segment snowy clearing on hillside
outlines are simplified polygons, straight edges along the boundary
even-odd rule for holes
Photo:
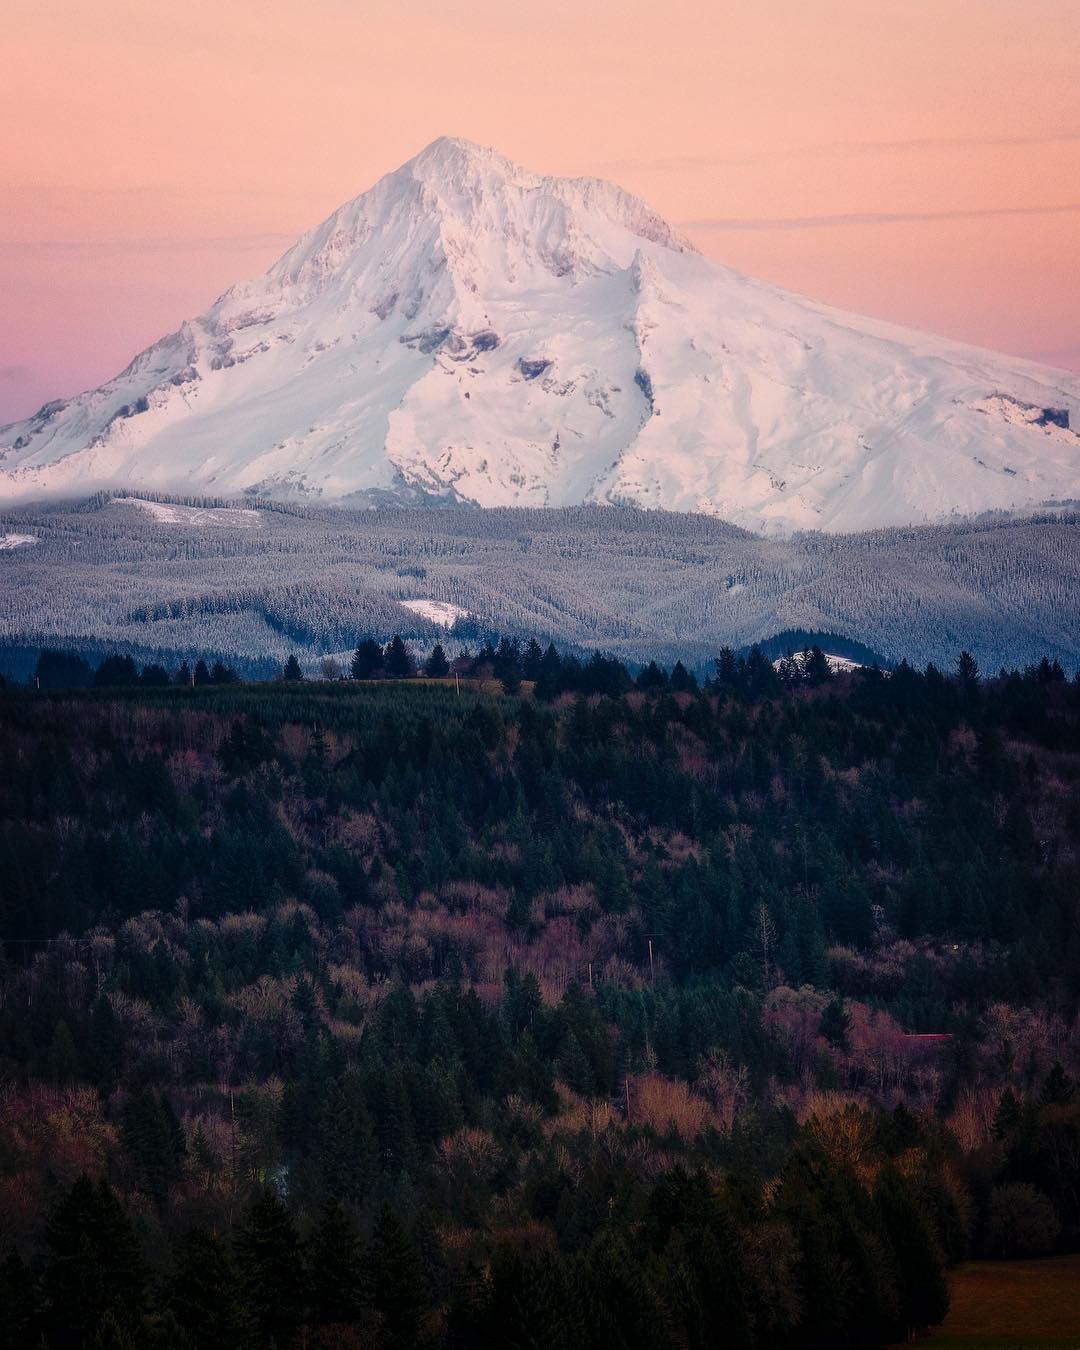
[[[402,607],[445,628],[450,629],[458,619],[469,617],[469,611],[455,604],[427,599],[411,599],[399,601]]]
[[[863,663],[825,652],[824,656],[831,671],[835,673],[846,673],[865,668]],[[805,666],[810,656],[809,650],[795,653],[792,658],[795,664],[801,668]],[[783,658],[774,661],[773,665],[775,669],[779,670],[783,664]]]
[[[135,497],[116,498],[119,503],[136,506],[147,512],[161,523],[201,526],[255,528],[260,524],[258,511],[244,508],[205,508],[163,503]]]
[[[8,533],[0,536],[0,551],[11,550],[24,546],[33,545],[40,541],[36,536],[23,534]]]

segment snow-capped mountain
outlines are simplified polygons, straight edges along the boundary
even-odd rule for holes
[[[121,486],[232,496],[245,493],[359,503],[430,496],[490,506],[615,502],[713,514],[752,528],[847,530],[1080,498],[1080,378],[829,309],[738,274],[704,258],[644,203],[603,180],[543,178],[467,141],[442,138],[305,235],[261,278],[229,289],[209,310],[141,354],[115,380],[0,431],[0,500]]]

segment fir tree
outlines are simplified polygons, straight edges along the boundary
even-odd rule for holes
[[[890,1165],[880,1175],[874,1193],[886,1235],[897,1262],[900,1279],[900,1315],[903,1328],[909,1335],[942,1321],[949,1307],[949,1295],[937,1242],[917,1204],[897,1171]]]
[[[415,1247],[395,1214],[388,1206],[384,1206],[376,1223],[369,1255],[369,1266],[373,1304],[381,1316],[382,1343],[386,1350],[415,1350],[421,1340],[425,1302],[422,1275]]]
[[[236,1247],[241,1280],[247,1303],[254,1314],[263,1340],[282,1343],[303,1320],[305,1302],[305,1274],[300,1240],[288,1211],[269,1189],[264,1189],[252,1206],[237,1236]]]
[[[293,682],[301,681],[304,677],[298,660],[295,654],[290,654],[282,670],[282,676],[283,680]]]
[[[445,678],[450,672],[450,667],[443,648],[441,644],[436,643],[425,664],[424,672],[427,677],[439,679]]]
[[[187,1232],[176,1244],[173,1270],[166,1287],[166,1304],[198,1350],[234,1350],[251,1342],[254,1328],[250,1315],[245,1305],[238,1271],[230,1248],[218,1235],[205,1228],[195,1227]]]
[[[819,1032],[832,1047],[839,1049],[846,1049],[851,1019],[844,1007],[842,998],[838,997],[830,1001],[823,1010],[819,1025]]]
[[[60,1019],[56,1022],[46,1058],[46,1067],[48,1076],[53,1083],[63,1085],[71,1082],[79,1076],[79,1057],[70,1031],[64,1019]]]
[[[1039,1099],[1041,1106],[1070,1106],[1076,1098],[1076,1083],[1065,1071],[1059,1061],[1055,1062],[1048,1074],[1041,1091]]]
[[[399,635],[394,636],[384,652],[384,666],[387,676],[392,679],[401,679],[410,677],[415,674],[415,664],[410,653]]]
[[[1023,1117],[1023,1108],[1011,1088],[1006,1087],[1001,1096],[996,1109],[992,1127],[993,1138],[1003,1142],[1021,1124]]]
[[[370,637],[359,642],[350,663],[350,672],[351,678],[359,680],[373,678],[383,667],[383,651],[378,642]]]
[[[95,1182],[84,1175],[78,1179],[55,1207],[46,1225],[42,1280],[45,1325],[51,1347],[80,1347],[92,1337],[107,1312],[113,1312],[123,1325],[140,1318],[144,1306],[146,1273],[134,1232],[114,1193],[104,1180]]]
[[[361,1320],[368,1303],[365,1261],[358,1233],[345,1211],[332,1197],[326,1204],[308,1248],[309,1296],[314,1321],[324,1324],[349,1324]]]

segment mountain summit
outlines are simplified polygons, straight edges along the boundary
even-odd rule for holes
[[[1080,498],[1080,378],[836,311],[757,282],[707,260],[646,204],[607,181],[541,177],[469,141],[443,137],[303,236],[263,277],[231,288],[207,312],[145,351],[115,380],[0,431],[0,500],[119,486],[232,496],[241,493],[357,503],[438,498],[492,506],[559,506],[593,501],[707,513],[756,529],[857,529]]]

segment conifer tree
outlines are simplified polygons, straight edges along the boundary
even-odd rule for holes
[[[369,1266],[373,1304],[381,1316],[381,1341],[386,1350],[415,1350],[421,1340],[425,1301],[422,1276],[415,1247],[396,1215],[388,1206],[384,1206],[376,1223],[369,1255]]]
[[[525,679],[531,681],[536,681],[541,674],[543,658],[543,652],[535,637],[530,637],[523,652],[521,661],[522,673]]]
[[[887,1239],[896,1258],[900,1280],[900,1313],[903,1329],[909,1335],[942,1321],[949,1307],[949,1295],[937,1242],[917,1204],[896,1169],[891,1165],[880,1174],[874,1193]]]
[[[1060,1062],[1055,1062],[1048,1074],[1039,1097],[1040,1104],[1047,1106],[1064,1106],[1072,1104],[1076,1097],[1076,1083],[1065,1071]]]
[[[965,650],[961,652],[956,663],[956,677],[962,693],[969,696],[977,689],[979,681],[979,667],[972,654]]]
[[[230,1247],[218,1235],[205,1228],[195,1227],[182,1236],[176,1244],[174,1266],[166,1286],[166,1302],[178,1323],[199,1350],[234,1350],[251,1342],[254,1326],[244,1300],[238,1271]]]
[[[819,1032],[832,1047],[839,1049],[846,1048],[851,1019],[844,1007],[842,998],[837,997],[830,1001],[823,1010],[819,1025]]]
[[[164,1207],[171,1185],[179,1179],[184,1148],[183,1132],[167,1097],[155,1095],[145,1088],[128,1096],[121,1110],[121,1134],[125,1149],[132,1159],[142,1187],[159,1208]]]
[[[425,664],[424,672],[427,677],[440,679],[445,678],[450,672],[450,667],[441,643],[436,643]]]
[[[350,1068],[327,1084],[319,1109],[318,1132],[318,1153],[326,1186],[330,1194],[351,1205],[361,1204],[367,1197],[378,1172],[378,1148],[372,1121],[366,1102],[361,1074]]]
[[[79,1075],[79,1057],[70,1031],[65,1020],[61,1018],[56,1022],[46,1058],[46,1066],[49,1077],[53,1083],[63,1085],[71,1082]]]
[[[331,1197],[324,1207],[317,1227],[311,1238],[308,1251],[309,1295],[313,1319],[320,1324],[348,1324],[360,1321],[369,1302],[364,1255],[358,1233],[342,1206]]]
[[[360,640],[350,663],[350,677],[357,680],[373,678],[383,667],[383,651],[378,642],[371,638]]]
[[[287,1339],[303,1319],[305,1303],[305,1274],[300,1241],[289,1212],[267,1187],[254,1202],[236,1238],[237,1258],[244,1294],[264,1340],[279,1343]]]
[[[295,654],[290,654],[283,668],[282,675],[283,680],[293,682],[299,681],[303,679],[302,671],[298,660]]]
[[[50,1345],[59,1350],[81,1346],[93,1336],[106,1312],[112,1312],[124,1324],[140,1318],[145,1298],[146,1271],[133,1229],[114,1192],[103,1179],[95,1182],[85,1175],[78,1178],[53,1211],[46,1225],[42,1281],[44,1320]]]
[[[829,682],[833,677],[833,672],[825,655],[819,646],[813,645],[806,655],[803,663],[802,672],[805,682],[812,686],[818,686]]]
[[[995,1114],[992,1127],[993,1138],[1002,1142],[1019,1126],[1023,1118],[1023,1111],[1021,1105],[1012,1089],[1007,1086],[1001,1095]]]
[[[415,674],[415,664],[413,658],[399,635],[394,636],[384,652],[384,666],[387,676],[392,679],[408,678]]]

